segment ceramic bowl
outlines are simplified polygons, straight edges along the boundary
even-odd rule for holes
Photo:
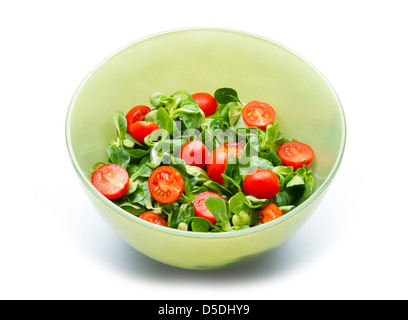
[[[180,30],[162,33],[139,40],[130,44],[111,55],[94,68],[82,82],[74,95],[68,110],[66,122],[66,140],[69,154],[76,172],[86,193],[100,215],[113,230],[126,242],[144,255],[166,264],[187,269],[208,269],[224,267],[243,262],[263,254],[279,246],[291,237],[313,214],[322,200],[340,165],[346,141],[346,124],[341,104],[333,88],[317,69],[291,50],[275,42],[259,36],[232,30],[199,28]],[[180,89],[192,93],[200,91],[212,93],[219,87],[230,87],[236,89],[242,101],[258,100],[267,102],[274,107],[281,130],[285,137],[293,137],[312,146],[315,152],[315,157],[310,167],[313,171],[315,186],[312,196],[295,209],[277,220],[249,229],[224,233],[198,233],[162,227],[145,221],[118,207],[99,193],[90,182],[91,167],[95,162],[107,160],[106,146],[116,133],[112,118],[117,109],[125,112],[137,104],[149,105],[149,95],[158,91],[168,95]]]

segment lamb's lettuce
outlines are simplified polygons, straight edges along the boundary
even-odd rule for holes
[[[177,91],[170,95],[157,92],[150,95],[151,110],[143,120],[157,123],[160,128],[145,138],[144,143],[139,143],[127,131],[126,116],[120,111],[114,115],[113,120],[116,131],[116,138],[111,140],[107,148],[107,162],[96,162],[90,170],[92,175],[97,168],[106,163],[118,164],[127,170],[129,177],[129,187],[126,194],[113,202],[123,209],[137,216],[147,211],[153,211],[163,216],[171,228],[196,232],[224,232],[249,228],[257,222],[259,211],[269,203],[276,203],[284,214],[293,210],[311,196],[314,188],[314,183],[311,171],[305,167],[295,170],[290,166],[285,166],[277,154],[278,147],[284,142],[291,140],[284,137],[280,131],[278,120],[263,130],[248,127],[243,120],[242,113],[245,104],[239,97],[237,92],[231,88],[221,88],[215,91],[214,96],[218,103],[218,110],[207,118],[189,93],[185,91]],[[195,166],[187,165],[178,155],[183,144],[190,140],[200,140],[205,144],[210,152],[227,141],[241,141],[246,143],[240,157],[230,156],[227,161],[225,170],[222,176],[224,181],[223,185],[211,180],[205,170]],[[149,177],[154,169],[163,165],[173,166],[182,176],[184,181],[184,191],[178,200],[169,204],[157,202],[151,195],[148,185]],[[248,174],[258,168],[268,169],[276,173],[279,179],[280,189],[277,195],[271,199],[261,199],[245,194],[243,187],[243,181]],[[212,191],[223,197],[208,197],[204,203],[216,219],[216,223],[212,224],[209,220],[196,216],[193,203],[195,198],[204,191]]]

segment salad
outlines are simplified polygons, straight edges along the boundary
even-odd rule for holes
[[[166,227],[195,232],[225,232],[253,227],[279,218],[303,202],[312,194],[314,183],[311,171],[307,167],[313,159],[314,153],[311,147],[297,140],[285,138],[280,131],[273,107],[266,103],[257,101],[245,103],[238,97],[238,92],[231,88],[220,88],[213,94],[199,92],[191,95],[185,91],[178,91],[168,96],[158,92],[149,97],[151,106],[137,105],[126,113],[118,112],[113,118],[118,136],[107,147],[108,161],[93,164],[91,175],[92,184],[100,193],[120,207],[142,219]]]

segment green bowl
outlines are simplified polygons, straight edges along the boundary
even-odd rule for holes
[[[124,241],[146,256],[166,264],[187,269],[207,269],[218,268],[240,263],[261,255],[279,246],[291,237],[314,213],[325,194],[340,165],[345,146],[346,134],[345,118],[339,99],[331,86],[317,69],[286,47],[261,37],[243,32],[220,29],[186,29],[163,33],[139,40],[112,54],[95,68],[82,82],[74,95],[67,114],[66,125],[66,139],[69,155],[86,193],[100,215]],[[315,190],[311,197],[295,209],[277,220],[249,229],[224,233],[197,233],[162,227],[142,220],[118,207],[99,193],[90,182],[91,167],[95,162],[107,160],[106,146],[116,134],[112,118],[115,111],[120,110],[125,112],[137,104],[149,104],[148,96],[157,91],[169,94],[181,89],[191,93],[202,91],[212,93],[219,87],[233,87],[243,101],[257,100],[266,102],[273,106],[283,134],[311,145],[315,152],[315,158],[311,165],[315,180]]]

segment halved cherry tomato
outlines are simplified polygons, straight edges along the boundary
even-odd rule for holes
[[[224,180],[222,175],[225,171],[227,161],[230,156],[234,155],[240,158],[243,150],[246,144],[243,142],[230,142],[232,143],[227,143],[219,147],[213,151],[210,155],[208,159],[207,168],[207,172],[210,179],[223,185],[224,185]]]
[[[272,204],[269,204],[263,208],[261,210],[258,214],[258,218],[259,218],[258,222],[255,224],[263,224],[274,220],[282,216],[283,215],[281,211],[275,204],[271,203]]]
[[[96,169],[92,176],[92,183],[97,190],[108,199],[117,199],[125,195],[128,189],[129,185],[129,176],[127,171],[122,167],[118,165],[114,164],[105,164]]]
[[[208,197],[213,196],[219,197],[226,200],[216,193],[211,191],[206,191],[201,193],[194,199],[193,204],[194,209],[197,216],[200,217],[204,218],[208,220],[213,224],[216,224],[216,220],[212,213],[210,211],[205,205],[205,201]]]
[[[301,168],[304,165],[308,165],[313,160],[314,154],[313,149],[309,146],[303,143],[296,141],[291,141],[281,144],[278,148],[278,155],[282,161],[286,166],[291,166],[295,169]]]
[[[148,187],[151,194],[154,199],[160,202],[165,203],[170,203],[176,201],[180,197],[184,190],[184,181],[181,175],[177,170],[172,167],[168,166],[162,166],[155,169],[150,176],[148,182]]]
[[[151,110],[150,108],[144,105],[138,105],[131,109],[130,109],[126,115],[127,124],[127,128],[129,131],[131,124],[132,124],[137,121],[141,121]]]
[[[138,217],[144,220],[158,225],[167,227],[168,225],[167,221],[160,215],[156,213],[152,212],[146,212],[142,214]]]
[[[133,138],[135,138],[138,142],[143,143],[146,136],[150,135],[153,131],[161,129],[160,128],[156,123],[152,122],[140,121],[136,121],[130,125],[129,131],[131,134]]]
[[[267,169],[262,169],[260,168],[253,171],[246,176],[243,182],[243,188],[246,194],[256,197],[260,199],[269,199],[275,197],[278,192],[280,187],[279,183],[279,179],[277,175],[272,171]]]
[[[242,116],[245,123],[250,127],[256,127],[260,129],[265,130],[268,125],[273,123],[275,118],[275,112],[273,108],[269,104],[257,101],[252,101],[245,106],[242,111]]]
[[[189,141],[185,143],[182,147],[180,151],[180,158],[184,160],[186,164],[199,167],[203,169],[205,168],[209,154],[208,150],[203,143],[197,140],[192,140],[194,141]]]
[[[201,92],[192,95],[192,97],[197,103],[204,113],[206,117],[207,117],[213,114],[217,111],[217,102],[215,98],[211,95],[207,93]]]

